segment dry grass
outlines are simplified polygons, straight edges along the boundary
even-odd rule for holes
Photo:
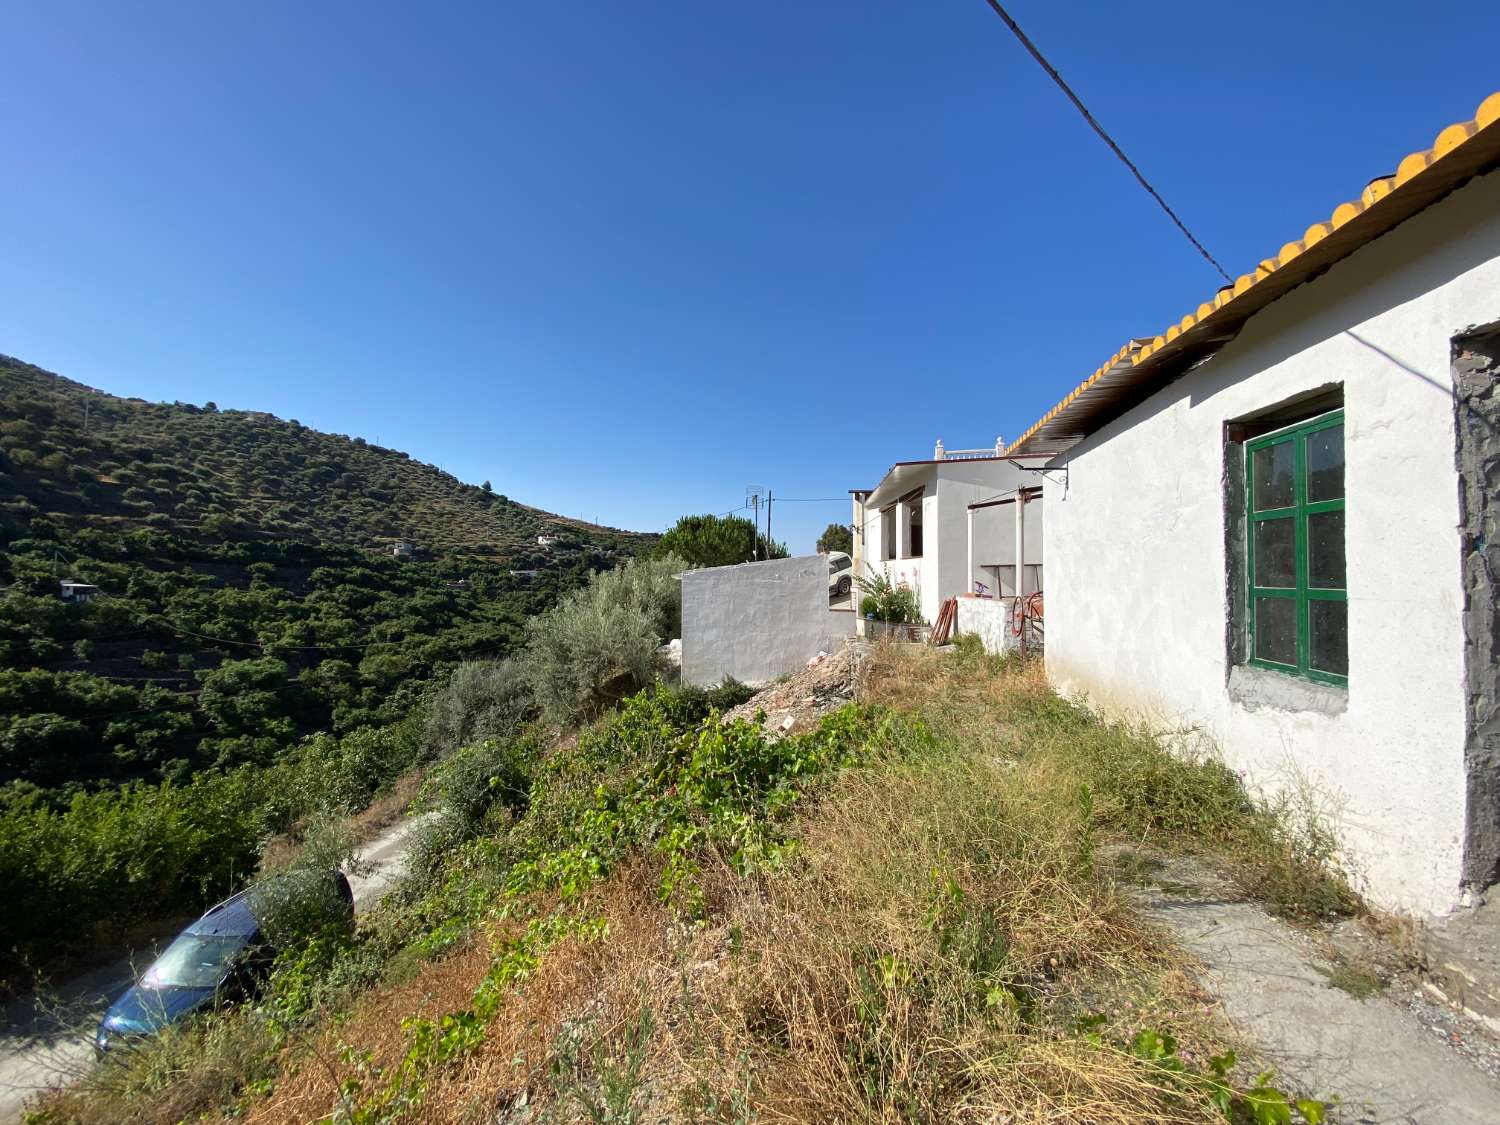
[[[414,1100],[383,1120],[418,1122],[679,1121],[1190,1123],[1214,1119],[1205,1062],[1236,1039],[1179,948],[1139,918],[1103,860],[1126,840],[1231,853],[1239,847],[1246,870],[1274,864],[1278,838],[1219,766],[1178,760],[1140,732],[1103,726],[1055,699],[1034,667],[881,649],[867,671],[866,698],[901,711],[882,759],[841,775],[801,814],[798,850],[782,868],[743,878],[712,853],[700,856],[707,920],[688,925],[657,900],[658,860],[642,856],[587,893],[574,909],[608,923],[603,938],[565,938],[509,991],[476,1048],[422,1075]],[[359,999],[345,1014],[281,1051],[269,1093],[246,1098],[236,1120],[283,1124],[337,1115],[345,1082],[376,1085],[401,1059],[411,1042],[402,1020],[464,1010],[516,922]],[[1153,1060],[1138,1046],[1140,1033],[1174,1039],[1176,1048]],[[136,1120],[165,1121],[187,1102],[174,1098]]]
[[[807,826],[805,865],[767,883],[762,898],[742,900],[733,916],[743,941],[734,972],[713,1000],[720,1043],[713,1057],[756,1059],[755,1105],[772,1120],[1197,1121],[1203,1111],[1187,1097],[1167,1096],[1161,1075],[1124,1051],[1074,1034],[1079,1019],[1099,1012],[1119,1042],[1144,1027],[1171,1030],[1201,1056],[1224,1045],[1229,1031],[1211,1015],[1176,951],[1139,923],[1109,885],[1093,877],[1080,851],[1078,815],[1046,797],[1058,780],[1043,769],[1006,769],[982,758],[962,755],[846,777]]]

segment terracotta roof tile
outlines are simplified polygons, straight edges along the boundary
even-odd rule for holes
[[[1477,175],[1500,164],[1500,95],[1499,91],[1482,101],[1472,119],[1444,127],[1429,149],[1407,155],[1392,174],[1372,179],[1357,199],[1338,204],[1329,219],[1309,225],[1301,239],[1284,244],[1276,256],[1260,262],[1253,273],[1244,274],[1152,339],[1131,341],[1009,446],[1016,453],[1029,444],[1058,450],[1086,435],[1180,372],[1182,366],[1216,350],[1255,312]]]

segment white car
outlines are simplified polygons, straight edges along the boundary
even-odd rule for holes
[[[852,586],[852,558],[845,552],[830,552],[828,556],[829,564],[829,592],[830,598],[846,596],[850,591]]]

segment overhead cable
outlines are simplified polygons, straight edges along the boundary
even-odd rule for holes
[[[1205,260],[1210,263],[1226,282],[1232,283],[1233,279],[1145,177],[1139,168],[1126,154],[1032,41],[998,0],[987,0],[989,5],[1041,67],[1068,98],[1092,129],[1130,171],[1141,186],[1156,202]]]

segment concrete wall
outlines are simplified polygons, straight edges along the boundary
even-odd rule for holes
[[[1016,650],[1020,640],[1013,634],[1011,626],[1011,601],[995,599],[967,598],[960,597],[957,603],[958,609],[956,629],[959,634],[973,634],[979,637],[986,651],[994,655],[999,655]]]
[[[1465,828],[1465,672],[1459,525],[1451,352],[1456,335],[1500,318],[1500,173],[1477,179],[1260,313],[1218,355],[1069,451],[1067,483],[1047,481],[1047,668],[1060,690],[1085,692],[1100,708],[1200,727],[1252,781],[1275,789],[1301,778],[1316,787],[1371,897],[1384,904],[1424,913],[1444,912],[1459,900]],[[1233,599],[1226,533],[1226,423],[1331,384],[1343,386],[1345,426],[1349,675],[1347,689],[1308,684],[1287,675],[1233,664]]]
[[[729,677],[751,684],[764,683],[802,666],[809,658],[842,642],[842,637],[853,631],[855,614],[829,610],[827,556],[815,555],[786,559],[688,571],[683,576],[682,678],[685,683],[709,687]]]

